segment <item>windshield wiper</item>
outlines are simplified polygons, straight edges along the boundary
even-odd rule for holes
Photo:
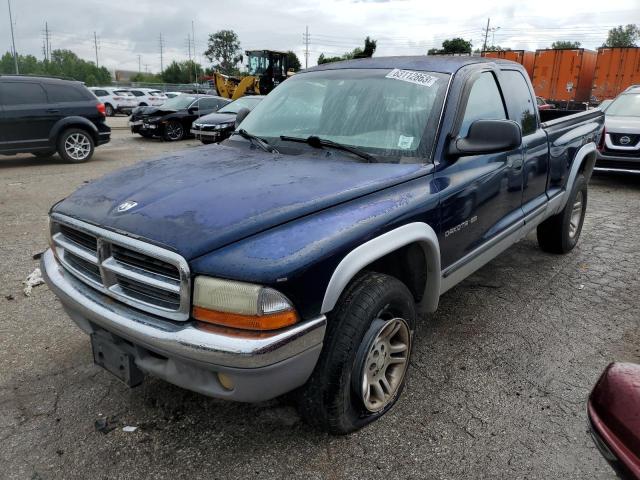
[[[234,132],[233,135],[239,135],[251,141],[252,144],[256,144],[262,149],[267,152],[274,153],[280,153],[276,149],[267,142],[259,137],[250,133],[243,129],[238,129],[240,130]]]
[[[374,156],[354,147],[318,137],[319,136],[312,135],[306,138],[295,137],[282,135],[281,134],[280,139],[286,141],[305,143],[315,148],[330,147],[349,152],[366,160],[369,162],[373,162],[376,158]]]

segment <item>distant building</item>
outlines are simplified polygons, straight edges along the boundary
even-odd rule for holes
[[[119,70],[115,70],[114,73],[114,80],[116,81],[123,82],[130,81],[133,76],[139,73],[138,71]]]

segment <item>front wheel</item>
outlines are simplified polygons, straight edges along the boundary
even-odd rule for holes
[[[334,434],[344,434],[352,432],[379,418],[392,408],[398,399],[403,388],[410,357],[416,315],[414,298],[406,286],[396,278],[387,275],[371,272],[364,272],[348,287],[328,319],[327,333],[321,354],[312,376],[300,392],[298,405],[300,413],[307,422]]]
[[[90,159],[94,151],[94,142],[92,137],[86,130],[72,128],[63,132],[58,141],[58,153],[64,160],[70,163],[81,163]]]
[[[185,134],[185,130],[182,124],[178,121],[174,120],[170,120],[165,124],[164,128],[163,139],[167,141],[175,141],[182,140]]]
[[[537,227],[537,237],[540,248],[545,251],[552,253],[562,254],[567,253],[575,247],[578,241],[583,225],[586,212],[587,202],[587,192],[588,188],[586,180],[581,173],[576,179],[576,181],[563,210],[559,213],[547,219]]]

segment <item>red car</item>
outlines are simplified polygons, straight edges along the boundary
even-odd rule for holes
[[[544,98],[537,96],[536,98],[536,102],[539,110],[543,110],[556,109],[555,105],[547,103],[547,102]]]
[[[601,453],[622,479],[640,479],[640,365],[625,363],[612,363],[605,370],[591,393],[588,403],[588,414],[591,433],[594,441]]]

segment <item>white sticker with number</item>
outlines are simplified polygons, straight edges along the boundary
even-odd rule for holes
[[[398,145],[397,145],[399,149],[410,149],[412,146],[414,138],[413,136],[408,136],[400,135],[398,142]]]
[[[394,79],[408,82],[428,87],[432,87],[436,83],[438,79],[431,75],[421,72],[408,70],[394,69],[390,73],[386,75],[386,78]]]

